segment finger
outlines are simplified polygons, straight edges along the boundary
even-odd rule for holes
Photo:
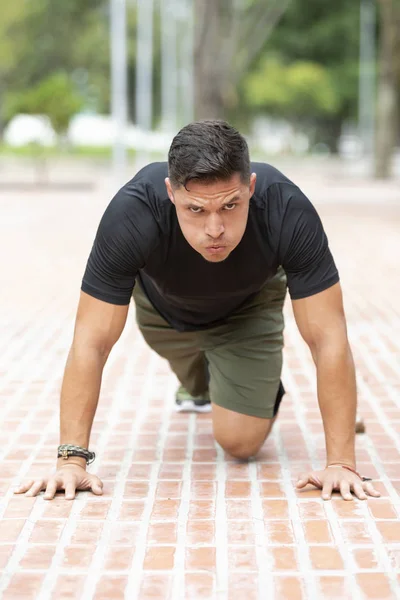
[[[340,492],[342,496],[345,500],[353,500],[352,493],[351,495],[350,488],[350,484],[347,480],[342,480],[340,483]]]
[[[67,483],[66,481],[65,488],[65,496],[67,500],[71,500],[75,498],[76,485],[75,481],[71,481],[70,478]]]
[[[363,484],[364,491],[368,494],[368,495],[377,497],[381,496],[381,493],[374,488],[372,483],[371,482],[367,482]]]
[[[49,500],[53,499],[55,495],[59,485],[59,482],[55,479],[51,479],[48,483],[44,496],[44,500]]]
[[[43,480],[38,480],[33,483],[33,484],[29,490],[27,491],[25,495],[30,497],[31,496],[35,496],[45,487],[44,482]]]
[[[322,490],[322,498],[325,500],[330,500],[331,498],[332,491],[333,487],[332,481],[328,481],[330,480],[324,482]]]
[[[361,500],[366,500],[367,498],[367,496],[364,491],[362,484],[357,482],[358,483],[354,483],[352,487],[353,489],[354,494]]]
[[[24,493],[29,489],[30,489],[34,482],[33,480],[29,480],[25,482],[23,482],[19,487],[18,486],[14,492],[15,494],[19,494]]]
[[[93,493],[97,495],[102,495],[103,493],[103,483],[99,478],[95,477],[93,477],[91,483],[91,488]]]
[[[298,477],[296,485],[299,487],[303,487],[305,484],[306,483],[303,483],[308,481],[308,474],[304,472],[302,472]]]

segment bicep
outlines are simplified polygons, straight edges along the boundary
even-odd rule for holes
[[[93,297],[81,290],[76,318],[73,345],[78,344],[97,349],[99,351],[104,354],[108,354],[121,335],[126,322],[129,305],[117,305],[106,302]]]
[[[320,217],[313,205],[301,192],[298,191],[291,201],[282,227],[279,253],[282,265],[286,273],[289,291],[292,301],[312,296],[329,288],[339,282],[339,274],[333,257],[329,247],[329,242]]]
[[[323,343],[347,339],[347,334],[341,286],[339,282],[329,288],[321,292],[302,299],[292,300],[292,306],[297,326],[303,338],[310,348],[314,348]]]

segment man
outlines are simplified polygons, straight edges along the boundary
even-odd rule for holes
[[[309,201],[293,183],[270,165],[250,162],[246,141],[234,128],[221,121],[204,121],[186,125],[173,140],[166,163],[149,164],[117,193],[102,217],[83,278],[73,343],[68,357],[61,394],[61,432],[57,473],[45,481],[26,482],[16,492],[34,496],[45,488],[45,499],[53,498],[57,489],[65,489],[66,498],[74,498],[76,489],[91,489],[96,494],[102,494],[102,481],[85,471],[94,456],[88,451],[90,432],[98,401],[102,371],[111,350],[123,330],[133,292],[139,329],[150,347],[169,361],[181,384],[176,397],[177,409],[211,410],[214,438],[231,455],[244,460],[257,454],[271,430],[284,392],[281,380],[283,333],[283,304],[288,286],[297,325],[311,352],[317,369],[318,397],[326,438],[327,462],[326,469],[301,475],[296,486],[303,487],[310,482],[322,489],[322,498],[329,499],[333,490],[339,490],[345,499],[380,495],[356,473],[355,448],[356,384],[352,355],[348,344],[339,277],[319,215]]]

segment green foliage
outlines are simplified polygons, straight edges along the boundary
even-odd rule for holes
[[[329,71],[319,64],[308,61],[298,61],[287,65],[277,58],[264,58],[258,69],[247,78],[247,84],[245,90],[245,95],[248,106],[257,111],[263,110],[273,115],[298,120],[334,114],[338,107],[338,96],[335,90]]]
[[[359,15],[360,5],[359,1],[337,0],[331,3],[318,0],[307,0],[306,4],[301,0],[292,0],[280,23],[273,32],[264,48],[264,53],[268,54],[272,52],[278,54],[286,65],[299,61],[309,61],[319,64],[329,76],[330,84],[334,89],[337,97],[335,111],[336,117],[340,120],[356,116],[358,91],[359,31]]]
[[[291,0],[285,13],[256,56],[248,71],[239,83],[232,83],[232,90],[224,90],[233,100],[229,118],[235,123],[245,123],[248,116],[260,112],[314,124],[319,128],[321,141],[326,141],[327,131],[333,141],[344,121],[357,115],[359,35],[359,1],[339,0],[324,3],[320,0]],[[20,107],[40,106],[41,115],[48,110],[57,131],[65,129],[66,115],[75,111],[78,96],[84,100],[83,107],[101,112],[109,111],[110,83],[109,0],[12,0],[3,3],[0,21],[0,116],[8,118]],[[128,99],[131,118],[134,114],[136,13],[134,2],[127,2],[129,79]],[[261,19],[271,0],[225,0],[223,14],[230,23],[232,5],[242,6],[246,15],[252,8]],[[160,76],[159,17],[155,15],[154,103],[155,113],[160,111]],[[234,35],[243,35],[242,51],[246,44],[258,47],[260,23],[255,23],[253,30],[247,21],[242,21]],[[226,60],[227,40],[221,38],[221,52],[215,54],[215,60]],[[234,64],[240,64],[241,49],[229,60]],[[69,83],[54,80],[62,71]]]
[[[67,74],[63,72],[58,72],[41,81],[35,86],[23,92],[18,92],[11,95],[8,100],[8,119],[18,113],[35,114],[44,114],[49,117],[54,129],[58,134],[62,134],[67,130],[70,119],[81,110],[83,102],[81,97],[77,94],[71,81]]]

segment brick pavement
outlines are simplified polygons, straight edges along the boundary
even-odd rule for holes
[[[4,600],[117,599],[268,599],[367,598],[392,599],[400,597],[400,377],[400,326],[398,257],[400,253],[400,204],[385,202],[385,187],[375,183],[376,197],[362,202],[367,182],[306,182],[303,187],[320,209],[341,274],[350,335],[358,372],[359,405],[367,423],[367,434],[357,438],[358,469],[375,479],[381,498],[347,503],[338,497],[323,503],[317,490],[296,491],[293,484],[303,468],[323,466],[324,442],[316,397],[314,368],[307,349],[296,329],[288,302],[286,308],[284,380],[287,390],[275,428],[256,461],[241,463],[224,454],[212,439],[210,416],[176,415],[172,410],[176,382],[165,363],[146,347],[135,327],[132,308],[126,329],[107,362],[91,443],[99,456],[90,468],[104,480],[104,494],[100,497],[81,491],[73,503],[60,496],[51,502],[12,494],[21,480],[47,473],[53,467],[58,435],[58,398],[65,361],[71,340],[81,275],[99,217],[108,201],[107,184],[88,194],[1,194],[0,199],[0,227],[2,250],[0,434],[0,595]]]

